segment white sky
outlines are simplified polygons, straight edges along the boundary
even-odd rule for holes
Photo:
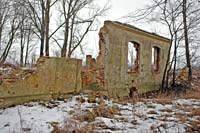
[[[138,9],[143,7],[151,1],[152,0],[109,0],[109,4],[111,5],[111,9],[110,9],[105,17],[100,18],[100,22],[101,24],[99,27],[99,28],[103,26],[103,22],[106,20],[116,21],[125,22],[128,20],[122,19],[122,17],[127,15],[128,13],[133,12]],[[85,49],[85,54],[90,54],[94,56],[92,57],[96,57],[98,54],[98,31],[90,33],[87,41],[87,45]],[[145,30],[153,30],[149,27],[151,26],[145,25],[146,26],[142,25],[134,24],[136,26]],[[104,5],[105,4],[107,0],[99,0],[98,3],[102,5]]]
[[[122,17],[122,16],[126,15],[131,12],[132,12],[137,9],[142,7],[150,1],[148,0],[142,0],[144,1],[140,0],[110,0],[109,3],[110,1],[111,8],[109,12],[107,17],[103,18],[105,19],[120,20],[118,19]],[[101,2],[98,2],[103,4],[104,1],[104,4],[106,0],[101,0]]]

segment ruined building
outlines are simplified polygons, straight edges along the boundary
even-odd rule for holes
[[[87,55],[86,60],[86,66],[82,69],[82,61],[77,59],[58,58],[52,57],[44,57],[38,60],[37,67],[32,70],[25,70],[21,71],[17,74],[9,76],[9,72],[6,74],[0,73],[0,108],[33,100],[46,100],[62,95],[74,94],[87,89],[105,92],[108,96],[116,98],[117,97],[121,97],[129,95],[131,87],[135,89],[140,93],[146,92],[152,90],[157,89],[161,83],[163,73],[167,58],[170,45],[170,40],[161,36],[144,31],[130,25],[119,23],[120,22],[105,21],[104,26],[100,29],[99,36],[99,56],[94,60],[91,55]]]
[[[167,60],[168,52],[170,45],[170,40],[161,36],[151,33],[142,30],[130,25],[119,23],[120,22],[105,21],[104,26],[100,29],[99,36],[99,48],[100,52],[96,60],[91,58],[91,56],[87,56],[86,63],[86,69],[84,72],[82,80],[83,80],[83,88],[93,88],[101,90],[107,91],[109,96],[116,97],[126,96],[130,92],[130,88],[136,88],[140,94],[151,90],[158,89],[161,83],[165,65]],[[133,59],[132,56],[136,57],[130,63],[130,59]]]

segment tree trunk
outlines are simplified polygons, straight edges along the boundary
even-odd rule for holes
[[[2,65],[5,61],[7,57],[11,47],[12,46],[15,33],[12,31],[12,33],[10,34],[12,34],[10,39],[1,57],[0,58],[0,62]]]
[[[31,23],[29,26],[29,29],[27,37],[27,44],[26,48],[25,61],[25,66],[27,66],[27,63],[29,51],[29,45],[30,41],[31,29]]]
[[[66,57],[67,49],[69,34],[69,25],[70,19],[71,5],[73,0],[70,0],[68,4],[68,9],[66,13],[65,1],[63,0],[63,8],[65,20],[65,26],[64,41],[63,46],[61,50],[61,57]]]
[[[67,47],[68,41],[69,31],[68,27],[69,29],[69,21],[70,20],[66,21],[65,26],[64,40],[63,46],[61,52],[61,57],[66,57]]]
[[[41,34],[40,32],[41,36],[40,40],[41,42],[40,53],[40,57],[44,56],[44,47],[45,33],[45,18],[44,9],[42,9],[42,19],[41,30]]]
[[[68,58],[72,57],[71,56],[71,51],[73,39],[74,23],[75,17],[75,15],[73,15],[72,20],[70,34],[70,38],[68,52]]]
[[[173,73],[172,86],[175,86],[176,82],[175,81],[176,75],[176,71],[177,57],[177,32],[175,32],[175,36],[174,49],[174,62]]]
[[[24,55],[23,57],[24,49],[24,39],[25,35],[23,34],[25,34],[24,29],[24,17],[23,15],[22,18],[22,22],[20,23],[22,23],[20,27],[20,66],[23,66],[24,62],[23,63]],[[23,14],[24,15],[24,11]]]
[[[173,37],[171,37],[170,47],[168,51],[168,55],[167,60],[165,66],[164,72],[163,75],[161,88],[163,92],[164,91],[167,85],[168,86],[167,84],[166,86],[166,81],[165,78],[166,80],[167,70],[169,65],[170,57],[170,53],[172,45],[172,41]]]
[[[51,1],[49,0],[47,0],[46,3],[45,18],[45,30],[46,28],[45,33],[46,40],[45,49],[45,55],[48,56],[49,56],[49,29],[50,17],[49,19],[50,15],[49,17],[50,11],[50,5]]]
[[[24,38],[23,31],[21,28],[21,32],[20,43],[20,50],[21,48],[20,53],[20,66],[23,66],[24,62],[23,61],[24,56],[23,58],[24,49],[24,45],[23,38],[24,40],[23,36]]]
[[[44,34],[41,33],[41,37],[40,42],[41,40],[40,53],[40,57],[44,56],[44,51],[43,53],[44,47]]]
[[[186,16],[187,18],[186,11],[186,0],[183,0],[183,12],[182,10],[183,15],[183,19],[184,31],[185,43],[185,47],[186,61],[188,69],[189,69],[188,74],[188,81],[191,81],[192,79],[192,71],[190,59],[190,53],[189,46],[188,33],[187,22],[186,18],[187,20]]]
[[[6,47],[4,50],[4,51],[0,58],[0,62],[2,65],[5,61],[7,57],[11,47],[13,43],[13,42],[16,32],[18,29],[20,25],[20,22],[15,28],[16,16],[12,21],[11,29],[10,33],[10,37]]]
[[[3,26],[0,26],[0,51],[1,49],[2,45],[1,47],[1,42],[2,36]]]

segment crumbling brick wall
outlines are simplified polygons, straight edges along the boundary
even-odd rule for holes
[[[104,68],[98,64],[96,60],[94,58],[93,59],[91,55],[87,55],[86,58],[86,67],[83,69],[82,74],[82,81],[83,87],[84,89],[95,90],[103,91],[104,89]]]
[[[130,25],[119,23],[120,22],[105,21],[104,25],[101,29],[99,33],[99,48],[100,52],[96,60],[90,61],[87,63],[94,63],[87,66],[91,66],[87,70],[96,73],[100,68],[103,78],[103,84],[98,84],[102,88],[107,91],[109,96],[113,97],[117,97],[126,96],[130,93],[130,88],[136,88],[139,93],[147,92],[148,91],[158,89],[161,83],[162,77],[168,54],[170,44],[170,40],[161,36],[147,32],[137,28]],[[137,49],[136,61],[137,65],[131,70],[135,71],[128,71],[128,42],[133,42],[138,44]],[[94,81],[98,81],[97,74],[88,74],[88,72],[85,72],[84,75],[87,75],[87,79],[91,79],[88,83],[84,82],[87,81],[85,77],[83,77],[83,81],[86,86]],[[152,48],[157,47],[160,51],[156,53],[155,52],[154,56],[156,57],[152,57]],[[152,64],[153,58],[157,61]]]
[[[99,56],[94,60],[91,55],[88,55],[86,61],[86,66],[82,71],[82,61],[77,59],[55,58],[41,58],[38,63],[36,72],[34,71],[28,76],[22,77],[19,81],[15,75],[13,80],[6,76],[8,83],[3,80],[0,86],[0,107],[4,107],[10,105],[18,103],[26,102],[30,100],[49,99],[54,95],[78,92],[83,88],[95,90],[104,91],[111,97],[121,97],[129,95],[133,90],[140,93],[146,92],[152,90],[158,89],[161,83],[163,73],[167,58],[170,45],[170,40],[161,36],[144,31],[130,25],[119,23],[120,22],[105,21],[104,26],[100,29],[99,36]],[[136,55],[135,66],[129,69],[128,64],[128,43],[132,42],[137,51]],[[152,52],[153,47],[156,52]],[[9,83],[9,82],[17,81],[13,83]]]
[[[107,91],[105,87],[105,57],[107,53],[106,48],[105,42],[109,39],[105,37],[105,35],[107,32],[105,28],[101,28],[99,32],[99,53],[96,59],[92,58],[92,56],[91,55],[87,55],[86,58],[86,66],[82,73],[82,79],[83,87],[84,89],[88,89],[102,91]]]

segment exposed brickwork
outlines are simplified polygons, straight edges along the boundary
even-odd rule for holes
[[[95,61],[91,56],[87,56],[87,63],[86,68],[83,72],[82,77],[83,88],[92,88],[94,89],[100,86],[101,90],[107,90],[109,96],[114,97],[119,97],[123,96],[132,95],[133,87],[139,93],[141,93],[153,90],[158,89],[161,82],[168,51],[170,44],[170,40],[166,38],[147,32],[130,25],[124,24],[118,22],[106,21],[103,26],[100,30],[99,35],[99,54]],[[134,46],[136,50],[136,55],[135,64],[131,70],[128,69],[128,42],[133,42]],[[151,62],[153,57],[152,56],[152,47],[160,47],[159,52],[157,51],[154,56],[155,60],[154,67],[153,67]]]
[[[0,72],[0,79],[1,83],[0,88],[0,107],[4,107],[10,105],[25,102],[32,100],[45,99],[49,100],[54,95],[78,92],[82,90],[82,88],[103,91],[107,92],[108,96],[116,98],[126,96],[134,97],[136,93],[141,93],[157,89],[161,82],[168,51],[170,44],[170,40],[166,38],[150,33],[129,25],[116,22],[106,21],[100,30],[99,35],[99,54],[95,60],[91,55],[87,55],[86,60],[86,66],[82,71],[82,61],[77,59],[55,58],[43,57],[39,59],[34,69],[26,70],[19,70],[15,67],[13,73],[7,73],[5,74]],[[136,53],[135,65],[132,71],[128,71],[128,42],[135,42],[140,45],[135,46],[137,54]],[[152,63],[152,47],[159,47],[159,52],[155,53],[154,58],[155,58],[156,72],[153,70]]]

